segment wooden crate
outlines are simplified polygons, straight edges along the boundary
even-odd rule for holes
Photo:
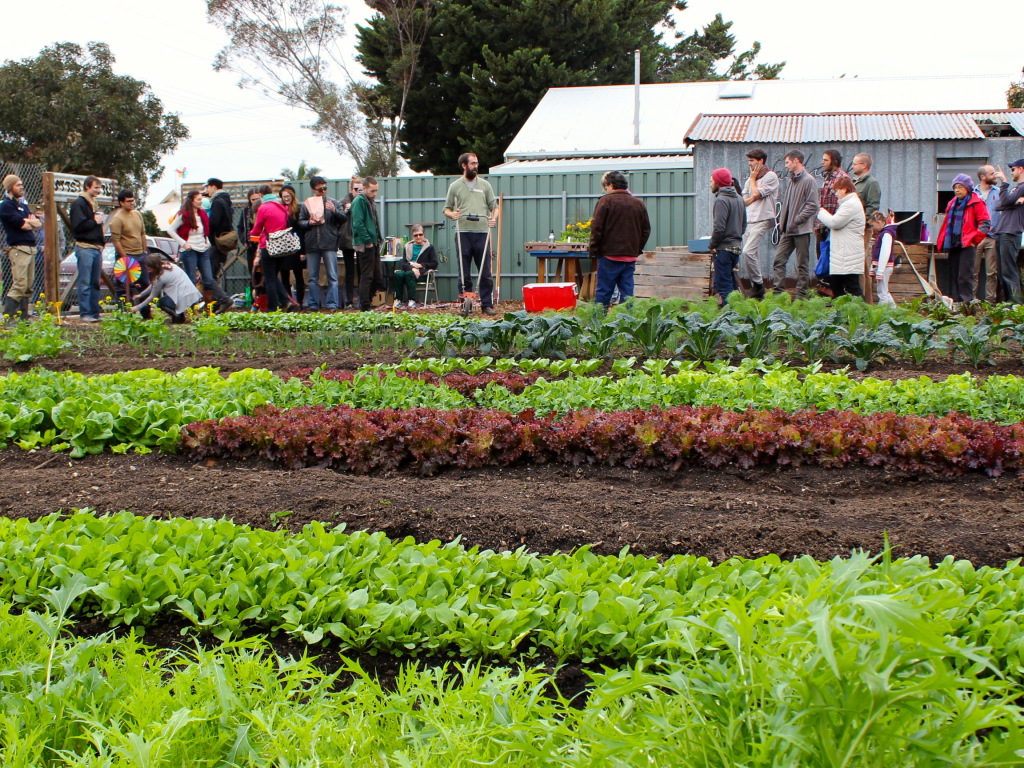
[[[673,298],[677,297],[693,300],[702,301],[709,295],[711,258],[710,254],[693,254],[684,246],[669,246],[646,252],[637,260],[634,281],[634,293],[637,298]]]

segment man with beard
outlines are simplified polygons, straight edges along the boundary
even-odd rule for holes
[[[351,205],[349,217],[351,219],[353,247],[358,254],[360,272],[359,285],[359,310],[368,311],[372,309],[372,299],[375,292],[386,289],[381,260],[380,245],[382,238],[377,213],[375,200],[378,189],[378,182],[375,177],[367,176],[363,181],[361,194],[357,195]]]
[[[809,261],[810,241],[819,208],[819,197],[816,183],[804,166],[804,155],[798,150],[792,150],[785,155],[784,160],[789,177],[779,218],[781,236],[777,246],[773,264],[775,292],[784,291],[787,261],[795,250],[797,258],[797,298],[806,298],[810,280]]]
[[[976,284],[980,286],[982,265],[984,261],[985,279],[984,301],[995,304],[997,300],[998,262],[997,236],[994,230],[998,223],[1001,213],[997,208],[1000,198],[996,169],[991,165],[985,165],[978,168],[977,175],[979,183],[974,192],[984,201],[988,210],[992,229],[987,233],[985,238],[976,248],[974,271]]]
[[[478,176],[478,157],[471,153],[463,153],[458,160],[464,174],[450,184],[443,213],[446,217],[457,222],[458,239],[457,250],[461,259],[461,272],[462,281],[459,287],[460,295],[473,292],[472,265],[476,264],[480,272],[479,293],[482,311],[487,315],[496,315],[493,305],[493,280],[491,270],[491,250],[488,243],[488,229],[497,226],[497,201],[492,188],[488,181]]]
[[[819,191],[820,208],[825,210],[830,214],[835,214],[838,207],[839,201],[832,185],[840,178],[849,178],[848,174],[841,166],[841,155],[837,149],[828,149],[823,153],[822,162],[822,185]],[[815,231],[819,246],[819,259],[829,257],[830,248],[829,229],[820,222],[816,222]]]

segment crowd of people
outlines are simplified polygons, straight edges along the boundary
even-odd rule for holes
[[[782,194],[780,177],[766,165],[766,151],[755,147],[746,154],[750,175],[742,187],[727,168],[718,168],[711,175],[711,190],[715,197],[710,248],[713,255],[716,291],[722,301],[737,288],[734,271],[739,265],[750,282],[750,294],[760,298],[765,292],[760,253],[772,231],[778,229],[778,241],[772,261],[774,290],[782,290],[790,257],[795,253],[797,266],[796,295],[804,298],[813,285],[828,295],[864,295],[862,282],[865,276],[874,282],[879,303],[895,304],[888,287],[898,254],[896,244],[897,221],[880,210],[881,187],[871,172],[872,158],[866,153],[857,154],[851,163],[852,176],[843,169],[839,150],[829,149],[823,151],[820,186],[805,166],[805,155],[796,149],[783,156],[789,180]],[[1017,260],[1024,228],[1024,159],[1010,163],[1013,187],[1003,172],[989,165],[978,168],[979,189],[966,173],[952,179],[952,193],[935,245],[939,252],[948,255],[948,278],[945,293],[956,302],[974,302],[982,268],[985,272],[985,299],[1021,303],[1021,284]],[[812,243],[817,247],[815,264],[810,261]]]
[[[375,293],[387,289],[381,259],[383,239],[375,202],[379,185],[375,177],[351,177],[347,195],[339,201],[327,196],[328,183],[321,175],[310,178],[307,198],[293,185],[252,187],[236,224],[232,201],[221,180],[210,177],[203,190],[189,191],[167,231],[180,247],[176,265],[148,254],[145,227],[131,190],[121,189],[110,217],[99,211],[100,179],[89,175],[69,211],[77,264],[80,319],[97,323],[105,229],[119,258],[128,257],[145,266],[137,280],[115,284],[117,297],[148,318],[152,301],[179,323],[189,308],[200,303],[222,313],[234,304],[219,282],[226,258],[242,245],[249,271],[251,292],[255,306],[272,311],[370,310]],[[863,279],[872,280],[879,303],[895,304],[888,287],[897,257],[897,223],[881,209],[881,190],[867,153],[856,154],[847,173],[838,150],[826,149],[822,156],[820,186],[798,149],[785,153],[786,185],[768,165],[766,151],[755,147],[746,153],[750,174],[742,186],[726,167],[712,172],[713,222],[709,245],[714,265],[714,289],[722,302],[737,286],[737,269],[747,278],[750,296],[763,297],[767,289],[760,255],[775,232],[777,243],[771,266],[772,289],[782,291],[791,255],[796,255],[796,295],[804,298],[812,287],[829,295],[864,295]],[[985,299],[1022,302],[1017,256],[1024,230],[1024,159],[1009,164],[1013,186],[1001,170],[987,164],[977,170],[978,185],[964,173],[956,176],[935,245],[948,259],[947,295],[957,302],[972,302],[983,279]],[[602,177],[603,194],[593,210],[589,250],[597,262],[596,301],[604,305],[633,295],[635,267],[652,227],[644,203],[629,191],[627,177],[611,170]],[[492,186],[479,175],[477,155],[466,153],[458,158],[462,173],[449,187],[442,214],[455,223],[460,298],[479,301],[484,314],[494,315],[491,232],[497,223],[498,205]],[[43,221],[25,202],[23,181],[11,174],[4,178],[0,218],[6,234],[13,279],[3,304],[3,315],[28,317]],[[391,286],[397,307],[416,308],[415,287],[438,268],[438,255],[421,224],[415,224],[393,270]],[[345,280],[339,279],[339,254]]]

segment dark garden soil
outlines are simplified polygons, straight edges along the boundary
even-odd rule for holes
[[[543,554],[591,544],[598,553],[610,554],[628,546],[632,552],[647,555],[696,554],[718,562],[733,556],[753,558],[773,553],[787,559],[806,554],[823,561],[858,549],[880,552],[886,535],[897,556],[924,555],[936,561],[948,555],[998,567],[1024,554],[1024,481],[1015,473],[992,479],[979,472],[950,479],[865,468],[687,468],[674,472],[549,465],[479,470],[451,470],[427,479],[406,471],[383,476],[356,476],[323,469],[285,470],[264,460],[194,462],[177,455],[103,455],[73,460],[67,456],[9,448],[0,452],[0,476],[3,480],[0,515],[34,517],[60,510],[89,507],[103,513],[127,509],[146,516],[228,517],[251,526],[273,528],[280,512],[293,511],[279,523],[294,531],[315,520],[425,541],[461,538],[465,545],[493,549],[526,548]]]

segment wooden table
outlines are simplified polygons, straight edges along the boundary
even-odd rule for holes
[[[587,243],[554,243],[543,241],[534,241],[524,243],[525,250],[537,259],[538,269],[538,283],[546,283],[546,264],[548,260],[555,260],[556,264],[555,277],[558,282],[579,282],[585,273],[578,265],[584,260],[591,260],[591,269],[597,268],[593,262],[597,260],[590,256]]]

